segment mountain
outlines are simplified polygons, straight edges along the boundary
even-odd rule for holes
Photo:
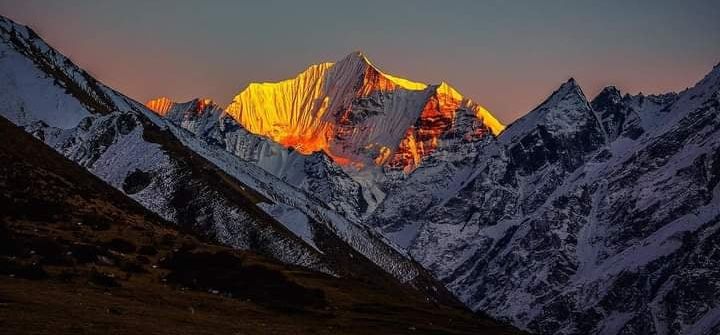
[[[252,163],[239,159],[224,149],[196,138],[194,134],[157,115],[146,107],[103,85],[45,43],[30,29],[2,18],[0,22],[0,70],[0,113],[65,156],[81,165],[112,186],[122,191],[164,219],[231,247],[252,251],[292,264],[342,277],[360,278],[381,284],[390,281],[425,292],[428,299],[451,305],[458,302],[420,266],[364,225],[349,221],[321,201],[290,185]]]
[[[622,96],[615,87],[607,87],[590,103],[572,78],[526,116],[511,124],[497,139],[489,138],[463,150],[453,149],[422,164],[395,191],[389,195],[367,222],[404,248],[472,308],[509,321],[519,327],[542,334],[714,334],[720,332],[720,271],[720,186],[720,65],[695,86],[678,94]]]
[[[146,106],[175,124],[192,132],[200,140],[223,147],[232,154],[249,161],[327,204],[352,222],[360,222],[375,210],[389,189],[393,188],[457,131],[456,124],[460,118],[474,117],[476,126],[473,138],[496,135],[504,129],[503,125],[481,106],[464,97],[446,83],[431,85],[414,82],[384,73],[375,66],[360,52],[354,52],[336,63],[324,63],[312,66],[292,79],[275,83],[252,83],[235,97],[232,103],[224,109],[216,105],[200,108],[192,107],[205,99],[198,99],[185,103],[177,103],[165,97],[147,101]]]
[[[128,333],[133,332],[163,334],[191,333],[210,334],[224,333],[363,334],[379,330],[384,333],[404,333],[411,329],[420,334],[513,334],[518,332],[462,310],[437,305],[418,292],[389,282],[384,285],[373,285],[361,280],[336,277],[285,264],[248,252],[243,252],[213,244],[178,230],[176,225],[164,220],[4,119],[0,117],[0,158],[4,163],[0,168],[0,198],[5,205],[0,213],[0,283],[4,332],[13,333]]]
[[[437,147],[439,138],[452,127],[452,121],[459,109],[471,109],[486,125],[489,133],[497,134],[505,127],[482,107],[465,98],[447,84],[431,85],[410,81],[384,73],[375,66],[360,52],[354,52],[336,63],[324,63],[312,66],[292,79],[275,83],[253,83],[237,95],[226,109],[227,113],[250,132],[267,137],[284,146],[293,148],[305,154],[322,150],[340,165],[350,165],[358,168],[379,165],[410,172]]]

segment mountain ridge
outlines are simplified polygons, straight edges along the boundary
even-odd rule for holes
[[[685,333],[712,334],[720,330],[720,318],[714,306],[719,297],[711,292],[720,280],[714,268],[720,261],[720,255],[712,246],[720,236],[720,194],[715,180],[720,176],[718,119],[720,79],[717,68],[691,88],[678,94],[624,96],[610,88],[589,103],[575,82],[568,81],[529,114],[512,125],[485,149],[491,152],[467,155],[456,151],[433,164],[416,169],[394,194],[389,194],[368,222],[404,248],[471,307],[482,310],[524,329],[543,334],[652,334]],[[458,187],[443,187],[455,183],[455,177],[465,181]],[[692,295],[695,290],[705,292],[702,298]]]
[[[379,322],[383,331],[402,332],[411,327],[424,334],[447,332],[473,334],[480,331],[496,334],[513,334],[517,331],[464,311],[434,304],[412,290],[394,286],[371,285],[364,281],[336,277],[281,263],[248,251],[239,251],[199,238],[158,216],[13,124],[0,116],[0,139],[7,145],[0,147],[0,156],[5,164],[0,167],[0,197],[9,207],[0,211],[0,287],[3,293],[3,330],[13,333],[39,333],[74,334],[80,329],[92,333],[109,332],[171,334],[183,333],[210,334],[234,332],[265,333],[331,334],[336,333],[361,334],[377,330]],[[369,313],[374,309],[386,313]]]

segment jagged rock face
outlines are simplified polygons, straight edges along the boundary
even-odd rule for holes
[[[593,109],[597,112],[603,127],[607,133],[608,140],[613,141],[626,129],[626,125],[630,123],[630,111],[625,110],[626,104],[623,103],[621,94],[619,90],[613,86],[604,89],[600,93],[591,103]],[[642,132],[633,133],[634,137],[642,134]]]
[[[564,84],[536,109],[514,123],[512,127],[501,135],[500,140],[508,145],[510,155],[514,162],[525,170],[524,172],[528,174],[550,164],[559,163],[566,170],[573,170],[582,163],[584,156],[602,146],[605,140],[602,128],[585,96],[575,81],[571,79]]]
[[[439,147],[423,161],[422,165],[391,191],[367,222],[381,229],[382,233],[403,248],[408,248],[417,236],[424,223],[432,213],[431,208],[444,202],[478,171],[482,170],[483,164],[494,163],[500,151],[498,144],[494,137],[484,136],[489,130],[473,112],[466,110],[455,115],[453,130],[444,134]]]
[[[266,136],[287,147],[293,147],[305,154],[322,150],[340,164],[361,167],[368,165],[383,165],[408,172],[414,169],[422,159],[434,151],[442,134],[449,129],[455,113],[462,108],[473,110],[486,124],[493,134],[497,134],[504,128],[488,111],[464,98],[447,84],[429,85],[413,82],[383,73],[373,65],[360,53],[353,53],[337,63],[325,63],[312,66],[292,80],[275,83],[250,84],[247,89],[241,92],[227,108],[227,112],[250,132]]]
[[[413,171],[421,162],[424,158],[430,156],[438,147],[446,134],[459,131],[454,123],[456,117],[470,110],[475,112],[477,121],[488,123],[483,127],[477,127],[478,131],[471,136],[478,138],[490,134],[497,135],[502,128],[501,126],[490,126],[491,122],[481,116],[490,114],[480,106],[464,100],[461,95],[446,83],[442,83],[429,98],[415,124],[408,128],[396,151],[392,155],[387,163],[388,167],[400,169],[407,173]]]
[[[632,96],[628,95],[622,96],[617,88],[611,86],[604,89],[591,103],[603,125],[609,141],[613,141],[620,137],[626,137],[632,140],[637,140],[644,132],[644,128],[654,128],[657,124],[658,120],[662,119],[662,109],[671,104],[677,98],[677,94],[673,93],[662,95],[654,95],[646,96],[641,94],[636,96]]]
[[[213,132],[245,131],[233,123],[217,122],[220,110],[207,101],[198,100],[164,109],[165,120],[142,105],[101,84],[46,44],[28,28],[0,16],[0,89],[1,115],[41,139],[50,146],[167,220],[200,233],[232,247],[251,250],[285,262],[336,275],[359,277],[374,281],[391,281],[423,291],[429,299],[451,303],[456,300],[420,267],[362,225],[349,221],[326,204],[293,187],[254,164],[241,159],[219,146],[225,138]],[[321,178],[338,171],[324,167],[329,159],[313,156],[307,162],[308,169]],[[264,139],[238,139],[226,142],[234,147],[245,143]],[[218,142],[201,140],[191,131],[205,134]],[[336,193],[329,185],[320,183],[312,187]]]
[[[542,205],[566,176],[584,163],[588,154],[593,153],[605,144],[606,140],[602,126],[580,88],[574,79],[570,79],[538,107],[516,122],[498,138],[507,146],[508,155],[513,165],[518,171],[518,175],[534,186],[525,190],[521,210],[525,213],[530,213]]]
[[[546,334],[665,334],[686,333],[713,334],[720,331],[719,250],[716,243],[720,233],[720,117],[720,66],[693,88],[681,93],[656,96],[624,96],[609,87],[589,104],[575,83],[569,81],[529,115],[508,127],[498,140],[489,140],[467,156],[454,149],[448,154],[425,162],[391,193],[368,221],[429,269],[472,308],[502,318],[531,331]]]

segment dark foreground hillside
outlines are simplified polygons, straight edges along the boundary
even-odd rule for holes
[[[337,334],[399,333],[456,334],[513,334],[514,330],[468,312],[427,302],[417,293],[398,287],[382,287],[355,280],[334,277],[289,266],[252,254],[210,244],[175,229],[122,194],[36,140],[4,119],[0,119],[0,218],[0,327],[3,333],[135,333],[290,334],[318,333]]]

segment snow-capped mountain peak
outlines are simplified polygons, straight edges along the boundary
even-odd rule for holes
[[[609,102],[616,103],[622,99],[622,95],[620,90],[615,86],[610,85],[604,88],[592,101],[600,100],[604,100]]]
[[[420,91],[425,89],[429,86],[424,83],[416,82],[388,74],[384,72],[371,62],[364,53],[359,50],[348,55],[335,64],[336,72],[344,76],[361,78],[367,87],[363,87],[361,91],[386,90],[391,90],[396,88],[400,88],[408,90]]]
[[[413,170],[421,160],[433,151],[441,134],[448,129],[456,111],[462,108],[473,109],[496,135],[504,128],[487,110],[463,97],[446,83],[438,85],[429,85],[394,76],[380,70],[361,52],[353,52],[336,63],[324,63],[311,66],[295,78],[275,83],[252,84],[238,94],[225,111],[252,133],[267,137],[284,146],[293,148],[307,154],[321,149],[340,165],[361,168],[368,166],[385,165],[408,172]],[[440,123],[433,121],[438,117],[442,117]]]
[[[572,77],[555,91],[541,104],[526,115],[513,123],[500,135],[501,140],[505,142],[516,142],[525,135],[538,127],[542,127],[548,132],[554,134],[573,131],[578,127],[594,118],[592,110],[581,88]]]

